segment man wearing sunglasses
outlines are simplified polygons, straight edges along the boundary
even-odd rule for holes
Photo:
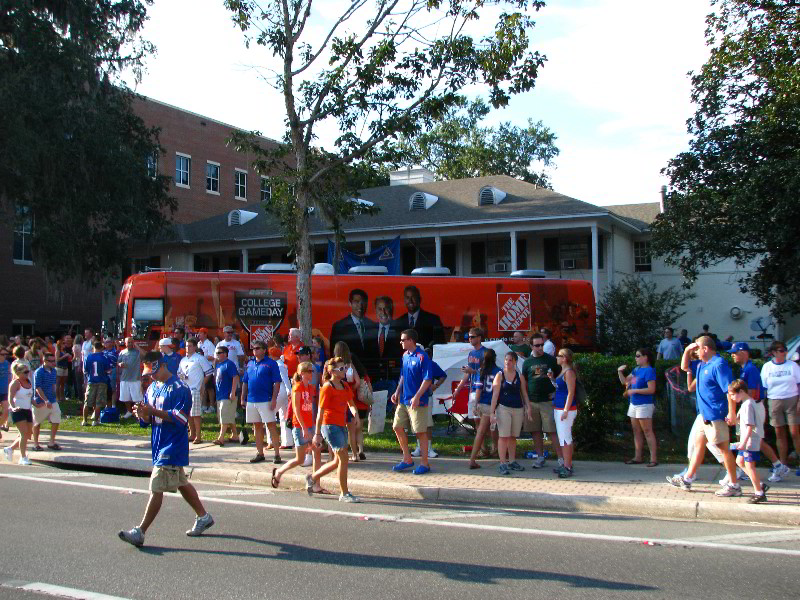
[[[523,423],[523,431],[531,431],[537,457],[532,464],[532,468],[542,468],[545,464],[543,444],[543,434],[547,433],[552,441],[559,460],[559,465],[563,467],[562,448],[557,439],[556,426],[553,415],[552,399],[555,389],[551,380],[547,375],[550,370],[556,378],[561,370],[555,357],[545,352],[544,347],[545,340],[541,333],[536,332],[531,335],[531,356],[525,360],[522,366],[522,385],[527,385],[528,395],[532,405],[532,419]]]
[[[253,424],[256,441],[257,455],[249,461],[255,463],[265,461],[264,450],[264,439],[265,425],[269,428],[271,440],[280,440],[280,433],[277,426],[277,400],[281,385],[283,385],[278,365],[275,361],[267,356],[266,344],[261,341],[257,341],[252,344],[254,357],[245,368],[242,378],[241,404],[246,409],[246,422]],[[275,453],[273,461],[276,465],[282,462],[279,451],[279,442],[273,445]]]
[[[788,460],[788,445],[787,426],[791,435],[796,451],[800,452],[800,404],[798,404],[798,385],[800,385],[800,367],[793,360],[787,360],[787,347],[782,341],[775,341],[770,348],[773,356],[771,361],[764,364],[761,371],[761,381],[767,392],[770,423],[775,429],[778,452],[781,464],[786,465]]]
[[[47,447],[52,450],[60,450],[60,446],[55,441],[57,431],[61,422],[61,412],[56,392],[57,378],[55,354],[47,352],[44,356],[44,363],[34,373],[33,379],[35,392],[32,405],[33,417],[33,449],[40,452],[42,448],[39,444],[39,436],[42,423],[49,421],[51,425],[50,442]]]

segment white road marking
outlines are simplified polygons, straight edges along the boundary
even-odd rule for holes
[[[372,520],[402,524],[410,524],[467,529],[487,532],[609,542],[713,549],[760,554],[767,554],[800,557],[800,550],[745,546],[741,545],[683,539],[648,538],[525,528],[444,521],[423,518],[403,517],[387,514],[352,512],[304,507],[280,505],[228,498],[210,497],[200,494],[201,499],[211,503],[226,504],[263,509],[342,517],[364,520]],[[149,495],[149,490],[65,480],[40,478],[32,476],[5,474],[0,473],[0,478],[12,479],[97,489],[133,494]]]
[[[57,471],[55,472],[37,473],[36,477],[63,477],[70,478],[93,477],[97,477],[97,473],[87,472],[73,472],[65,471],[61,472]]]
[[[264,495],[275,495],[273,491],[267,490],[232,489],[223,489],[219,490],[205,490],[199,494],[203,497],[239,496]]]
[[[76,600],[129,600],[122,597],[108,595],[89,591],[37,582],[9,581],[0,583],[0,587],[16,589]]]
[[[800,529],[792,529],[788,530],[779,530],[756,532],[749,532],[711,536],[693,537],[690,539],[694,541],[713,542],[721,542],[745,544],[752,543],[770,543],[783,542],[800,541]]]

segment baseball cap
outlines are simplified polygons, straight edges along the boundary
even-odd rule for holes
[[[203,333],[208,334],[208,329],[206,328],[200,328],[198,331],[198,333]]]
[[[233,326],[228,325],[223,328],[223,332],[233,332],[234,330]]]
[[[172,339],[170,338],[161,338],[158,343],[158,347],[165,346],[172,346],[173,344]]]
[[[741,351],[750,351],[749,345],[745,342],[738,342],[733,344],[730,351],[731,353],[735,353]]]
[[[301,346],[301,347],[297,349],[296,354],[299,355],[309,355],[309,357],[312,353],[312,349],[308,346]]]

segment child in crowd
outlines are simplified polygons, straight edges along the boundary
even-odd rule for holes
[[[740,441],[736,447],[738,454],[736,461],[738,466],[744,469],[750,478],[754,488],[754,495],[747,501],[752,504],[766,502],[766,492],[769,486],[761,483],[756,467],[761,455],[760,448],[764,433],[764,424],[766,413],[764,406],[760,399],[753,399],[748,394],[748,387],[745,381],[740,378],[730,383],[728,387],[728,394],[729,400],[741,405],[737,415],[737,419],[740,425]]]

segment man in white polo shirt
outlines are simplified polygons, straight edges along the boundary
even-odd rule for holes
[[[190,410],[189,427],[189,440],[194,444],[202,443],[203,388],[208,380],[212,377],[213,371],[210,364],[201,354],[197,353],[197,339],[193,337],[186,340],[186,356],[180,360],[178,371],[178,378],[188,386],[191,391],[192,405]]]
[[[241,376],[242,374],[246,356],[241,343],[233,338],[234,328],[229,325],[223,328],[224,339],[217,344],[217,347],[224,346],[228,348],[228,359],[232,361],[237,367]]]

